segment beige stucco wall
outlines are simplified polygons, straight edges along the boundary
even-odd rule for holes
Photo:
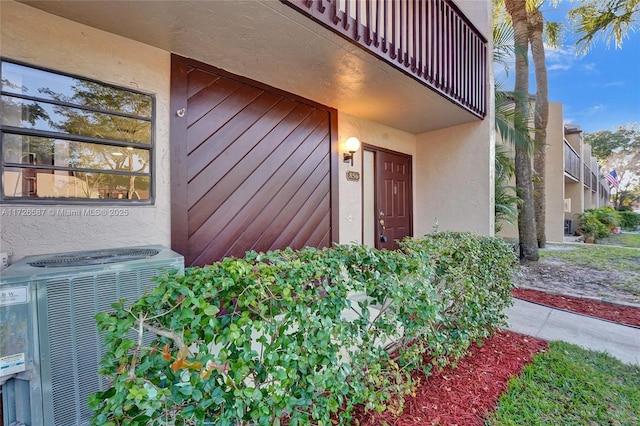
[[[550,242],[562,242],[564,238],[564,143],[564,135],[563,114],[562,103],[552,102],[549,105],[549,118],[547,126],[547,143],[545,173],[545,191],[546,195],[545,200],[546,205],[545,214],[545,228],[546,240]]]
[[[549,117],[547,127],[547,140],[545,174],[545,228],[546,240],[550,242],[562,242],[564,238],[564,221],[565,217],[564,210],[564,198],[573,198],[572,203],[577,197],[572,190],[570,185],[565,186],[564,169],[564,135],[563,112],[562,103],[549,102]],[[503,238],[518,239],[518,231],[517,226],[505,224],[498,235]],[[515,185],[515,181],[510,184]]]
[[[583,203],[584,195],[581,182],[570,182],[565,184],[565,198],[570,199],[571,206],[570,211],[564,214],[564,218],[568,220],[572,220],[572,230],[575,231],[577,224],[576,220],[578,214],[582,213],[582,207]]]
[[[98,80],[150,93],[156,96],[155,169],[156,200],[154,205],[134,207],[118,206],[126,208],[127,217],[109,217],[108,208],[102,209],[106,216],[82,216],[81,210],[85,205],[29,205],[29,207],[45,208],[44,216],[32,217],[12,216],[12,209],[28,205],[4,204],[0,207],[5,214],[0,216],[0,250],[13,252],[12,262],[26,255],[149,244],[170,245],[169,153],[169,112],[170,54],[152,47],[66,20],[14,2],[2,1],[0,5],[1,23],[1,55],[6,58]]]
[[[420,188],[414,200],[414,235],[419,236],[432,232],[436,222],[438,230],[467,231],[487,235],[494,235],[494,187],[493,183],[494,165],[494,140],[490,138],[493,118],[487,118],[481,122],[467,124],[418,135],[417,139],[415,164],[419,165],[416,169],[416,186]]]

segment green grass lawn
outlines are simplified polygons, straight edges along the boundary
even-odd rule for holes
[[[558,260],[580,266],[589,267],[600,270],[607,271],[617,271],[623,273],[640,273],[640,249],[596,244],[562,245],[565,247],[570,247],[570,249],[553,249],[554,244],[549,244],[547,249],[540,250],[541,259],[554,260]]]
[[[520,377],[511,379],[508,389],[500,398],[496,411],[487,419],[486,424],[491,426],[508,425],[640,425],[640,366],[627,365],[606,354],[586,350],[564,342],[552,342],[548,351],[537,355],[532,363],[526,367]]]
[[[540,258],[544,260],[556,261],[598,270],[614,272],[615,274],[610,284],[612,287],[640,295],[640,249],[610,245],[594,244],[548,244],[546,249],[540,249]]]
[[[621,233],[623,234],[616,234],[604,239],[598,241],[598,244],[613,245],[636,248],[640,248],[640,234]]]

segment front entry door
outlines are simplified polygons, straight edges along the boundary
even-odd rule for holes
[[[405,154],[377,149],[369,149],[374,151],[375,179],[374,223],[376,248],[381,249],[398,249],[397,241],[407,236],[412,236],[412,186],[411,157]]]

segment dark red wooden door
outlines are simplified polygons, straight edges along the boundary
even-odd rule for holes
[[[376,248],[394,249],[398,248],[397,240],[412,235],[412,188],[411,157],[399,153],[377,150],[375,154],[376,182],[376,226],[377,230],[376,243]]]
[[[289,246],[295,248],[307,246],[324,247],[332,243],[332,127],[335,121],[335,111],[266,86],[187,59],[174,56],[172,67],[172,106],[176,115],[172,120],[172,247],[184,255],[187,265],[201,265],[211,263],[227,256],[243,256],[246,250],[265,251]]]

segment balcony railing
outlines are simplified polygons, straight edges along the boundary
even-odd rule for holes
[[[599,186],[600,190],[599,192],[600,194],[600,199],[604,202],[608,201],[609,197],[609,192],[608,188],[604,185],[603,186],[602,181]]]
[[[564,141],[564,171],[578,181],[579,181],[580,177],[580,157],[567,141]]]
[[[590,169],[587,164],[583,164],[583,183],[586,188],[590,188],[591,186],[591,181],[590,177],[591,173]]]
[[[486,91],[487,77],[487,41],[477,30],[451,0],[280,0],[285,4],[289,5],[422,83],[480,118],[485,118],[487,99]]]

